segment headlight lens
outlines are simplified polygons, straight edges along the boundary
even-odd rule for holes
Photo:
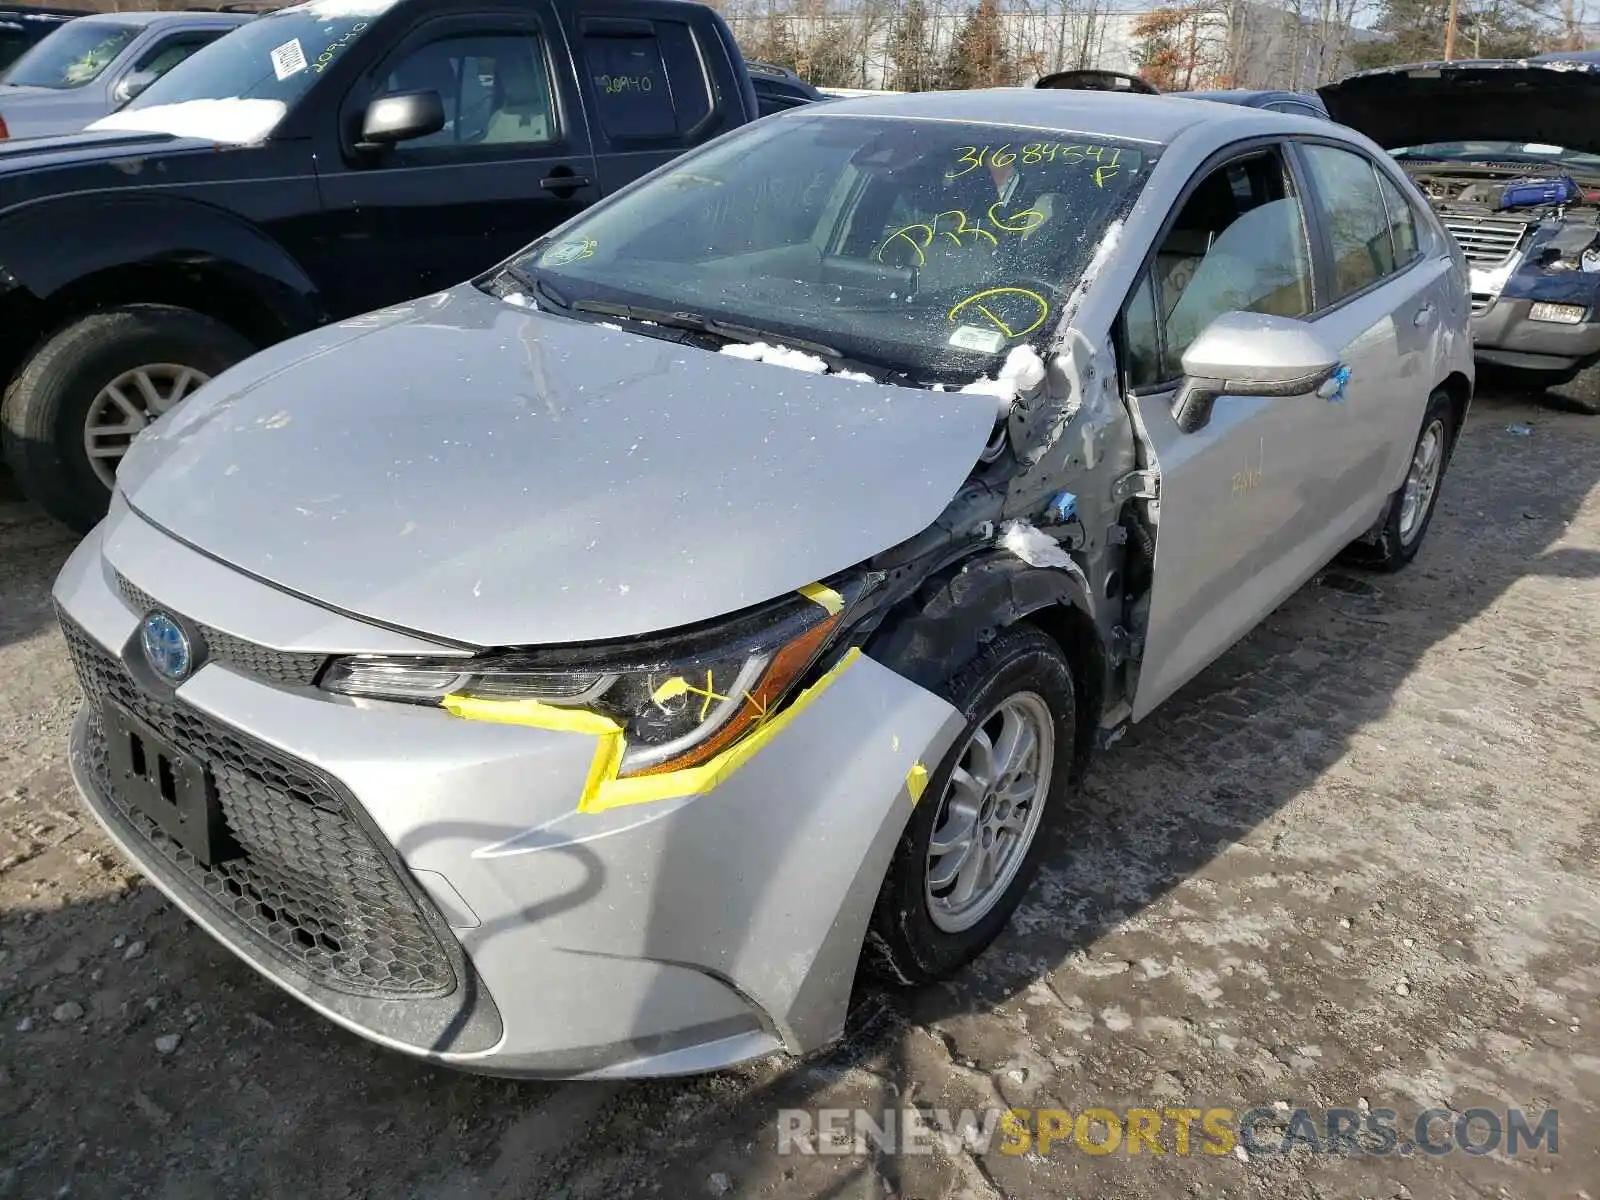
[[[584,710],[615,721],[626,739],[619,772],[624,777],[696,767],[738,741],[780,705],[813,664],[867,588],[864,580],[840,588],[820,588],[719,625],[715,630],[629,646],[507,652],[471,659],[341,657],[328,666],[321,687],[348,696],[436,705],[460,700],[528,702],[532,705]]]

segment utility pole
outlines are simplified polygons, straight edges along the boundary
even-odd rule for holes
[[[1444,61],[1453,61],[1457,28],[1458,12],[1458,0],[1451,0],[1449,10],[1444,49]]]

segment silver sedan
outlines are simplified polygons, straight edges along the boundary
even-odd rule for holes
[[[275,346],[214,379],[135,441],[108,515],[63,568],[55,595],[87,700],[72,739],[82,797],[126,853],[206,931],[331,1020],[394,1049],[456,1067],[512,1074],[609,1077],[689,1072],[821,1046],[840,1032],[859,959],[906,985],[956,972],[998,936],[1036,871],[1051,826],[1071,826],[1076,780],[1093,750],[1151,711],[1336,555],[1393,570],[1418,553],[1473,386],[1465,262],[1411,184],[1370,141],[1326,122],[1164,96],[1002,90],[857,98],[778,115],[706,145],[568,223],[478,280]]]

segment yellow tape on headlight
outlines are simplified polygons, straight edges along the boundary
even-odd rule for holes
[[[740,768],[772,740],[860,657],[860,649],[853,646],[833,667],[795,697],[787,707],[760,723],[731,746],[698,766],[681,770],[621,778],[618,773],[626,743],[622,726],[601,714],[528,700],[508,701],[482,700],[460,695],[445,696],[442,706],[457,717],[595,735],[599,740],[577,811],[594,814],[614,808],[708,793]]]

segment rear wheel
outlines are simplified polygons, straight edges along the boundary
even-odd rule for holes
[[[214,376],[253,352],[251,344],[229,327],[191,310],[157,305],[137,305],[91,314],[62,329],[37,351],[9,387],[0,413],[5,459],[24,492],[54,518],[80,532],[86,532],[106,511],[117,466],[136,434]]]
[[[1006,631],[948,681],[943,694],[968,716],[964,730],[932,775],[897,848],[874,913],[871,943],[877,961],[870,963],[901,983],[918,984],[946,977],[978,955],[1000,933],[1036,873],[1047,830],[1061,820],[1068,806],[1076,717],[1072,671],[1056,642],[1033,626],[1018,625]]]
[[[1452,445],[1455,419],[1454,409],[1449,394],[1440,388],[1430,397],[1404,482],[1390,498],[1385,519],[1373,540],[1354,543],[1342,556],[1354,564],[1384,571],[1396,571],[1410,563],[1418,551],[1431,522]]]

